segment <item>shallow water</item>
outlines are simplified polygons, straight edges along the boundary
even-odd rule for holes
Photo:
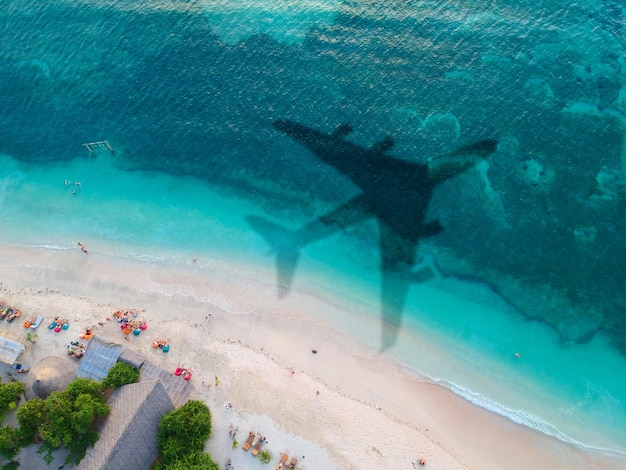
[[[80,242],[101,253],[187,266],[193,259],[200,270],[232,258],[273,268],[268,244],[246,224],[246,216],[259,215],[293,229],[357,195],[357,187],[270,126],[272,120],[288,118],[328,132],[344,121],[356,129],[349,139],[367,148],[389,134],[395,138],[394,156],[420,162],[481,138],[494,137],[500,141],[498,153],[484,164],[439,188],[431,204],[428,219],[440,218],[445,230],[420,244],[417,257],[432,259],[443,274],[411,288],[401,319],[406,334],[388,354],[480,405],[579,446],[626,453],[626,377],[624,319],[625,248],[623,126],[624,121],[622,8],[609,1],[579,2],[562,11],[559,2],[447,2],[299,2],[297,8],[290,2],[151,2],[149,7],[122,0],[116,2],[72,1],[34,6],[12,1],[2,10],[0,68],[0,225],[0,243],[68,249]],[[381,299],[377,228],[368,221],[304,248],[293,285],[312,281],[330,296],[364,303],[375,316]],[[81,143],[107,138],[117,151],[92,157]],[[410,334],[429,335],[434,346],[449,354],[443,364]],[[363,333],[363,341],[378,349],[380,334]],[[224,302],[195,293],[200,301]]]

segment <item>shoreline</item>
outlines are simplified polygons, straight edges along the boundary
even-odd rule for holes
[[[489,412],[429,380],[424,379],[333,325],[330,319],[337,308],[311,293],[298,292],[277,303],[273,287],[237,277],[243,272],[231,272],[231,277],[182,269],[172,272],[150,263],[107,256],[91,251],[88,256],[77,250],[56,250],[0,246],[1,299],[22,309],[25,316],[40,314],[51,318],[50,309],[73,305],[71,330],[60,339],[40,330],[40,339],[29,351],[53,349],[64,355],[57,341],[68,341],[118,308],[143,309],[150,329],[126,344],[115,324],[105,326],[98,333],[141,352],[166,369],[182,364],[194,369],[195,397],[208,401],[214,416],[214,431],[207,447],[221,466],[226,457],[244,458],[247,454],[228,445],[228,426],[239,421],[239,436],[246,436],[249,427],[262,426],[275,459],[290,448],[309,457],[299,462],[305,468],[359,468],[366,459],[374,469],[395,466],[411,469],[411,462],[420,457],[435,468],[556,468],[560,467],[610,469],[622,467],[625,460],[583,450]],[[176,285],[182,281],[202,284],[204,289],[224,299],[230,313],[177,290]],[[157,337],[168,337],[173,349],[167,354],[150,353],[150,342]],[[169,295],[154,289],[155,283],[173,288]],[[218,375],[220,387],[202,387],[202,382],[208,383]],[[221,406],[230,401],[235,407],[229,412]],[[16,260],[31,260],[30,268]],[[9,326],[12,330],[21,329],[21,323]]]

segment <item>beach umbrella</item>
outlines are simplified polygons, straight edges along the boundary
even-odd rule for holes
[[[30,373],[24,382],[25,396],[28,400],[35,397],[45,399],[54,391],[58,391],[65,390],[69,383],[75,379],[76,375],[76,366],[69,358],[61,356],[47,356],[31,367]]]

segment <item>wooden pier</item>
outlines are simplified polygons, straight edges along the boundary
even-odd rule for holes
[[[89,143],[83,143],[82,145],[87,148],[87,150],[93,155],[91,156],[96,156],[102,152],[107,151],[111,152],[111,154],[115,154],[115,150],[111,146],[108,141],[104,140],[105,141],[101,141]]]

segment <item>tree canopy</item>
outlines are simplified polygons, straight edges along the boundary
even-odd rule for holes
[[[21,444],[26,445],[32,443],[37,436],[43,441],[38,452],[44,454],[44,460],[49,463],[53,460],[53,452],[61,447],[65,447],[69,452],[66,463],[73,461],[77,463],[85,456],[87,447],[93,445],[98,439],[98,435],[94,428],[94,424],[97,418],[105,417],[109,411],[108,405],[104,402],[101,383],[83,378],[78,378],[69,384],[65,391],[55,391],[45,400],[35,398],[27,402],[18,409],[17,419],[20,426],[19,433]]]
[[[13,457],[18,453],[20,448],[19,443],[19,433],[18,429],[8,426],[4,426],[0,428],[0,454],[5,458],[9,459]]]
[[[206,440],[211,436],[211,412],[204,402],[196,400],[190,400],[186,404],[174,411],[163,416],[161,420],[157,436],[158,447],[165,469],[177,462],[183,460],[192,454],[202,454]]]
[[[43,421],[46,411],[46,404],[42,399],[35,397],[20,406],[17,410],[16,416],[19,426],[21,445],[26,446],[33,443],[37,434],[40,425]]]
[[[123,362],[117,362],[109,371],[106,378],[103,381],[104,386],[112,387],[116,389],[121,386],[137,382],[140,374],[137,368]]]
[[[23,382],[17,382],[0,383],[0,414],[7,410],[18,400],[19,396],[23,393],[24,389]]]
[[[80,377],[71,382],[64,391],[54,391],[45,400],[34,398],[22,404],[15,414],[20,428],[0,427],[0,455],[10,458],[17,454],[21,448],[41,440],[38,452],[49,465],[53,459],[53,452],[62,447],[69,451],[64,463],[73,462],[77,464],[85,457],[87,448],[94,445],[99,438],[94,426],[96,420],[107,416],[109,412],[103,391],[106,386],[117,387],[138,381],[139,370],[124,363],[117,363],[102,383]],[[157,467],[161,470],[218,470],[219,466],[214,461],[211,455],[203,452],[206,440],[211,436],[211,413],[204,401],[190,400],[186,404],[161,418],[157,438],[160,460]],[[0,385],[0,404],[14,402],[23,390],[22,383]]]
[[[168,464],[162,466],[162,470],[219,470],[219,466],[208,453],[197,452],[195,453],[187,454],[180,459]]]

